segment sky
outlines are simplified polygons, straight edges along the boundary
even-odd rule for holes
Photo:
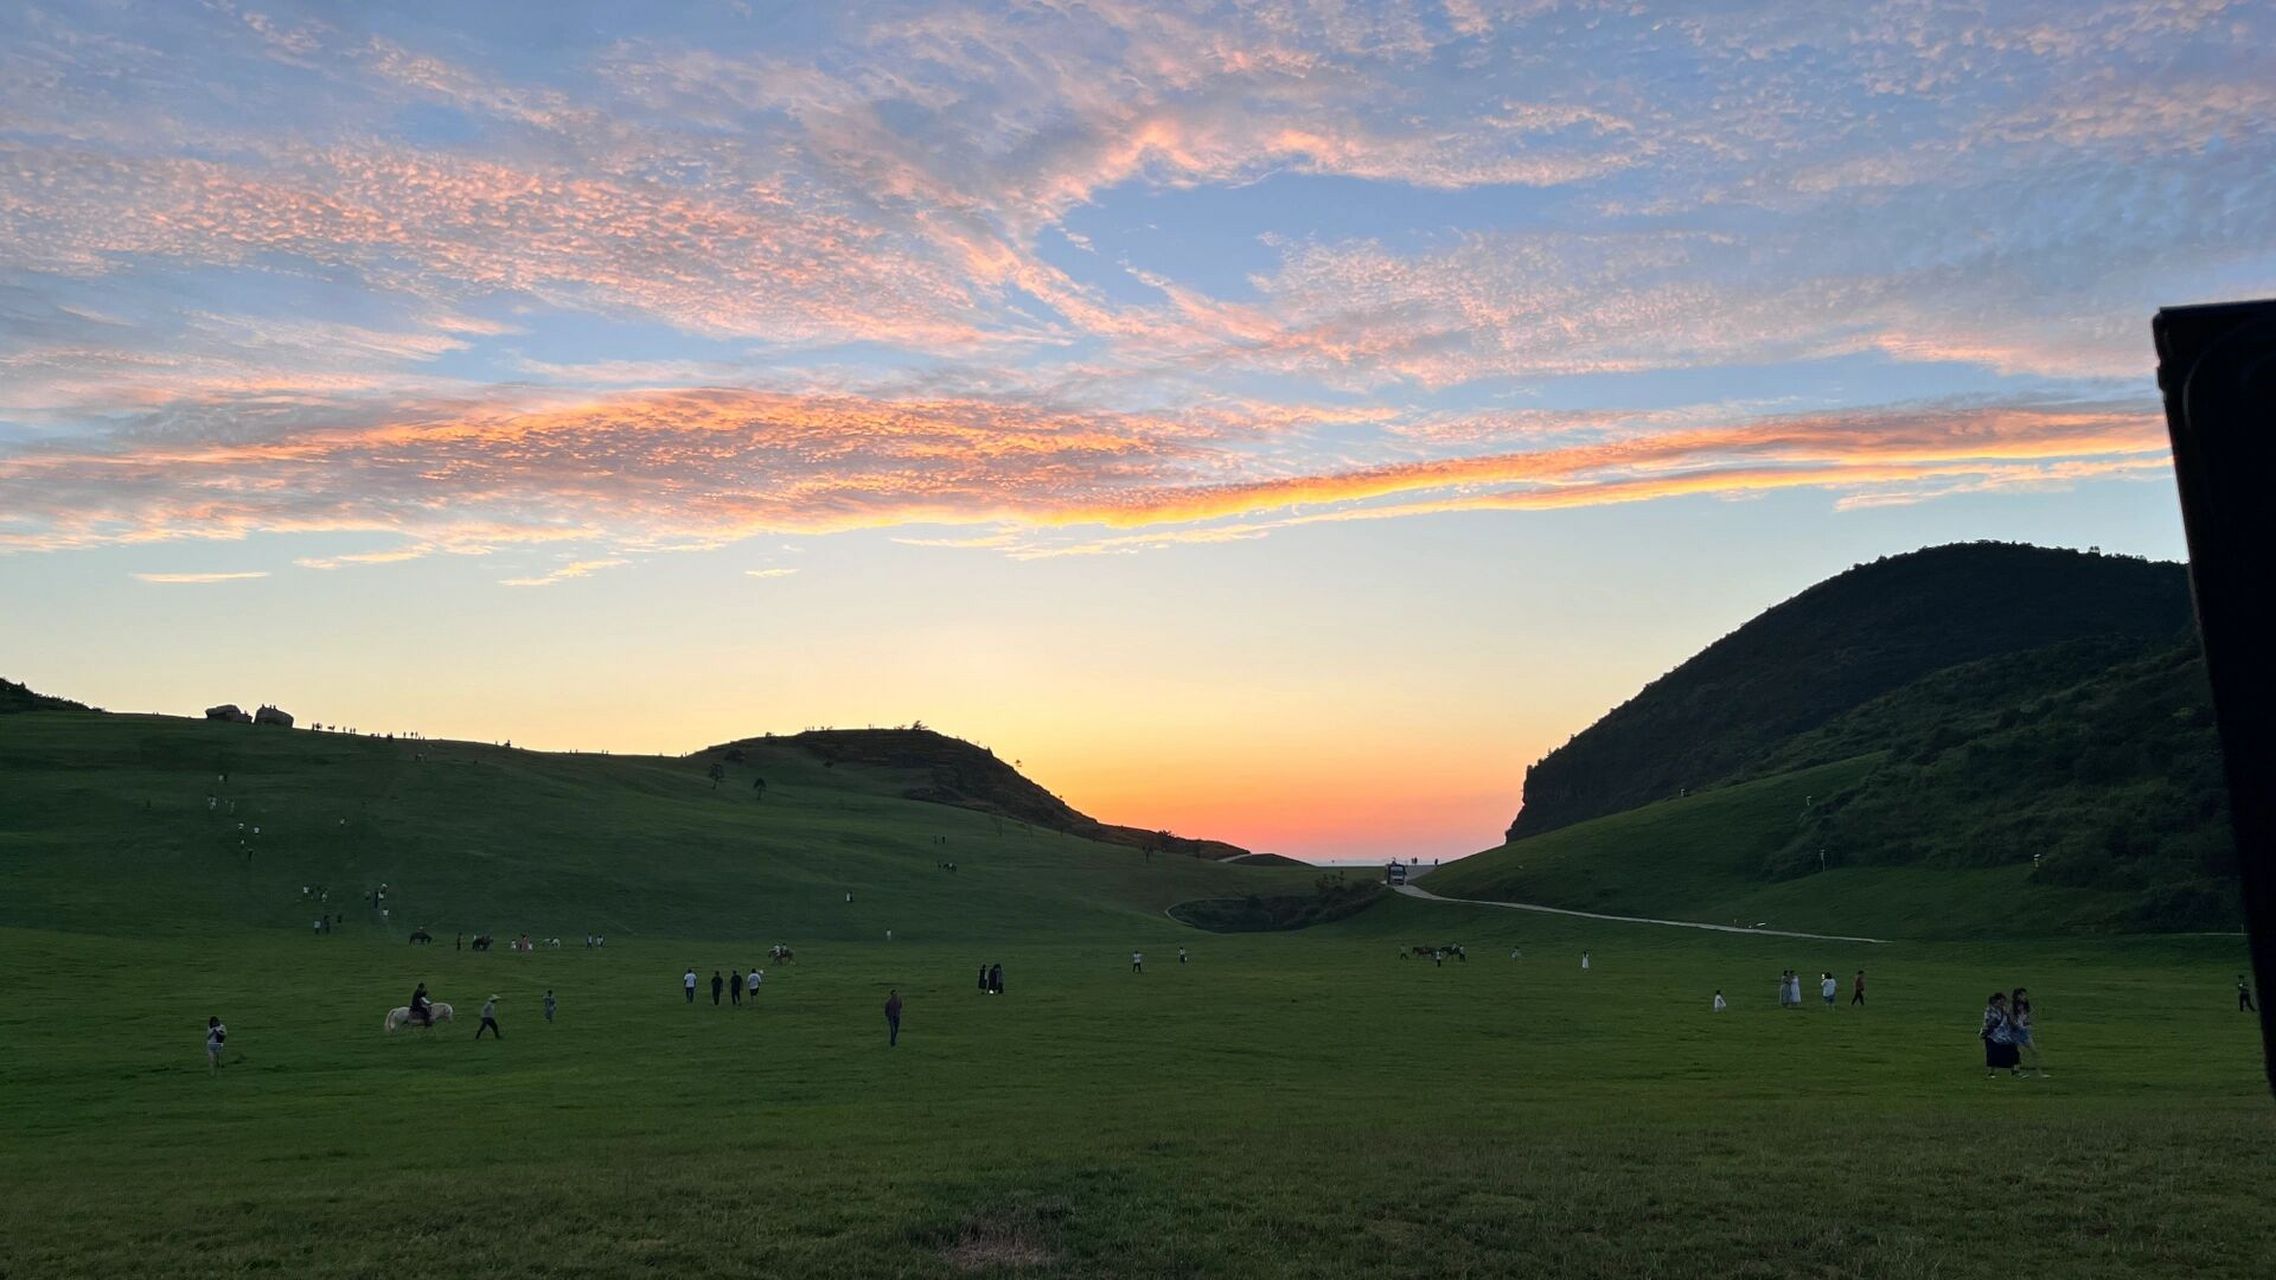
[[[30,3],[0,7],[0,675],[119,711],[276,702],[306,721],[549,747],[673,753],[769,731],[918,722],[986,744],[1095,817],[1309,857],[1456,856],[1497,842],[1531,761],[1753,613],[1855,563],[1933,543],[1989,537],[2177,558],[2183,553],[2147,324],[2157,306],[2276,293],[2276,4],[2205,1],[1602,4],[1551,0],[1035,0],[1031,4]]]

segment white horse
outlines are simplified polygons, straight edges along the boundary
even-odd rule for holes
[[[412,1025],[409,1006],[400,1006],[391,1010],[385,1018],[384,1031],[391,1034],[404,1025]],[[434,1001],[429,1005],[433,1023],[449,1022],[453,1017],[453,1008],[448,1002]]]

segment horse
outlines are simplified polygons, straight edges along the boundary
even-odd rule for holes
[[[794,954],[791,948],[785,945],[777,944],[769,950],[770,959],[777,962],[787,962],[794,961]]]
[[[384,1032],[391,1034],[400,1027],[412,1024],[409,1006],[400,1006],[393,1009],[387,1014],[384,1025]],[[430,1004],[431,1023],[449,1022],[453,1017],[453,1007],[447,1002],[435,1001]]]
[[[409,935],[408,940],[411,944],[423,945],[432,943],[432,935],[422,927],[415,930]]]
[[[470,946],[472,950],[480,952],[487,952],[493,944],[493,937],[489,933],[478,934],[471,942]]]

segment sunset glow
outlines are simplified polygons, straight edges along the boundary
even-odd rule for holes
[[[2085,0],[2082,4],[1685,7],[1467,0],[775,5],[394,7],[216,1],[14,6],[0,16],[0,619],[0,676],[123,711],[277,702],[309,721],[564,748],[671,753],[774,730],[917,721],[984,743],[1096,817],[1305,856],[1460,855],[1498,839],[1530,761],[1747,616],[1856,561],[1958,538],[2008,538],[2176,557],[2182,552],[2146,321],[2157,306],[2276,291],[2276,8],[2214,0]]]

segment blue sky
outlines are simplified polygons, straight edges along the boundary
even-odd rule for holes
[[[1101,815],[1301,853],[1460,852],[1505,824],[1524,763],[1732,624],[1849,562],[1948,538],[2006,537],[2179,554],[2146,325],[2156,307],[2276,288],[2276,17],[2267,6],[2190,0],[2022,4],[1155,3],[341,6],[215,2],[28,4],[0,13],[0,593],[0,660],[10,676],[111,705],[190,712],[212,700],[294,700],[311,718],[562,745],[679,750],[764,729],[921,718],[991,744]],[[742,661],[778,674],[761,689],[732,677]]]

